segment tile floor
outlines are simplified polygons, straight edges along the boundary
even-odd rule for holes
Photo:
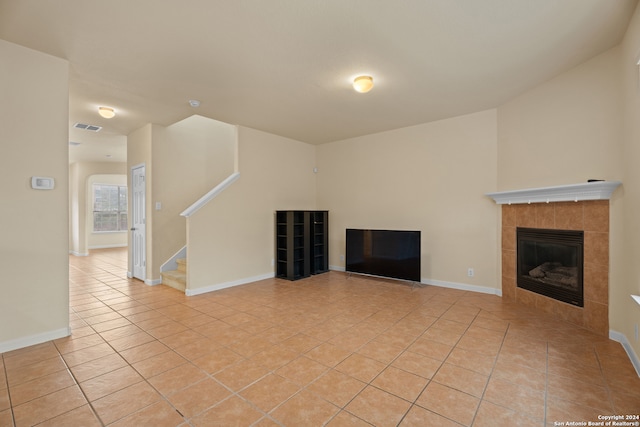
[[[147,286],[138,281],[126,279],[126,250],[94,250],[89,257],[70,257],[72,337],[2,354],[0,369],[0,426],[295,426],[554,426],[554,422],[597,421],[600,414],[640,414],[640,380],[620,344],[518,305],[503,303],[500,297],[428,286],[416,288],[397,282],[372,279],[332,272],[295,282],[272,279],[190,298],[167,286]]]

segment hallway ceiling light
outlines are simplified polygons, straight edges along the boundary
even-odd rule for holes
[[[100,115],[105,118],[109,119],[114,117],[115,115],[115,111],[113,108],[107,107],[99,107],[98,110]]]
[[[354,79],[353,83],[353,87],[357,92],[362,93],[366,93],[370,91],[373,87],[373,78],[370,76],[359,76]]]

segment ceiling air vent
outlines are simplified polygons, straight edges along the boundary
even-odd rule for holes
[[[89,131],[97,132],[101,130],[103,128],[99,126],[98,126],[80,123],[76,123],[74,126],[74,128],[81,129]]]

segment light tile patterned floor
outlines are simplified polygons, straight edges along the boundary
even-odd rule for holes
[[[88,258],[70,257],[72,337],[2,354],[0,369],[0,426],[270,426],[553,426],[555,421],[596,421],[599,414],[640,414],[640,381],[621,345],[524,307],[503,302],[500,297],[428,286],[413,288],[405,284],[332,272],[294,282],[272,279],[190,298],[169,287],[149,287],[136,280],[126,280],[126,250],[94,250]]]

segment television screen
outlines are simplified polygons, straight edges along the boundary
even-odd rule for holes
[[[353,229],[346,229],[346,271],[351,272],[420,282],[421,278],[420,262],[421,258],[421,238],[420,231],[389,230]]]

